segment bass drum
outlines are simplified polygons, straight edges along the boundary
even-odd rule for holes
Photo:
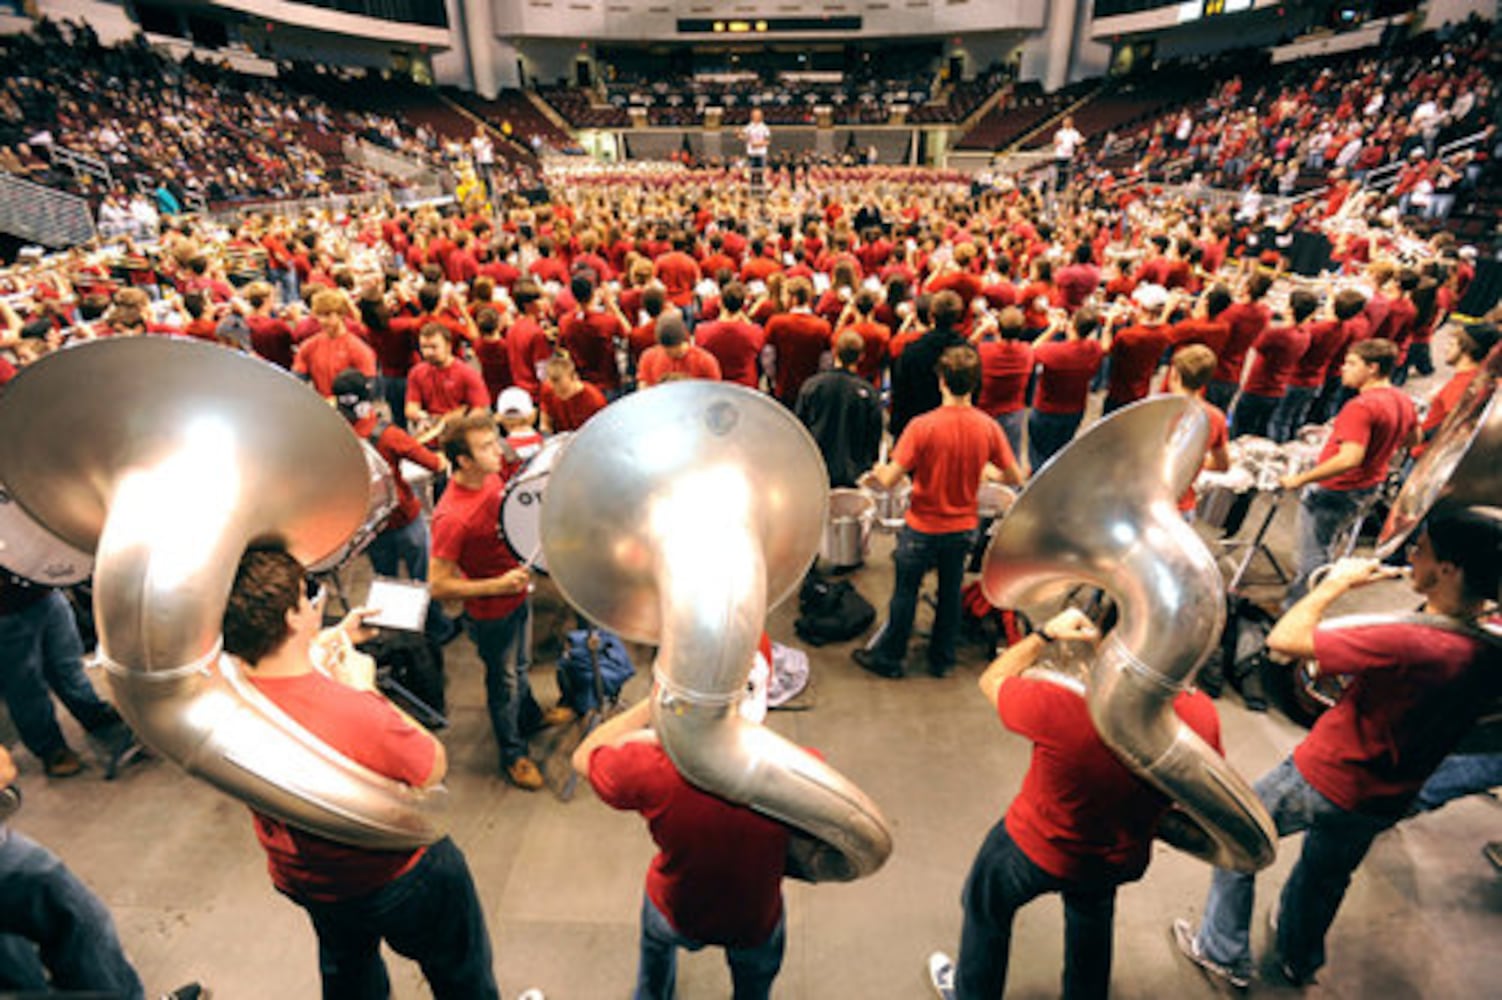
[[[547,574],[546,562],[542,547],[541,524],[544,496],[551,470],[567,446],[573,433],[558,433],[547,440],[538,452],[529,459],[507,483],[501,501],[498,527],[502,538],[518,560],[531,569]]]
[[[0,569],[25,581],[47,586],[64,587],[81,583],[89,579],[93,573],[94,561],[92,555],[76,549],[56,536],[29,515],[0,482]]]
[[[365,550],[380,532],[397,505],[397,493],[389,465],[376,449],[368,441],[360,440],[368,471],[368,498],[365,518],[360,526],[340,548],[324,559],[308,567],[309,573],[324,573],[333,571]]]

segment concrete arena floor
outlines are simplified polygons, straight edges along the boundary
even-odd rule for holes
[[[772,713],[768,724],[799,743],[818,747],[882,806],[895,829],[896,852],[876,876],[846,886],[787,883],[788,953],[775,995],[783,998],[927,998],[926,957],[935,947],[954,951],[962,919],[957,896],[976,847],[1014,794],[1027,763],[1028,744],[1003,730],[974,687],[986,651],[966,645],[955,675],[939,681],[919,672],[900,682],[875,678],[854,667],[847,643],[810,650],[813,683],[791,709]],[[201,979],[221,999],[318,996],[314,935],[301,911],[271,890],[245,808],[163,762],[147,762],[106,784],[97,765],[73,780],[49,781],[25,750],[16,751],[27,802],[13,825],[56,851],[107,902],[150,992]],[[571,803],[559,799],[578,728],[555,730],[533,743],[551,786],[541,793],[522,793],[501,781],[484,706],[480,664],[467,638],[447,648],[451,727],[442,735],[449,751],[453,837],[467,855],[487,911],[504,996],[537,985],[553,1000],[626,998],[633,983],[641,884],[653,848],[641,819],[603,807],[584,786]],[[1495,995],[1496,943],[1502,939],[1502,877],[1479,854],[1483,842],[1502,837],[1502,805],[1477,796],[1402,825],[1380,838],[1356,876],[1330,939],[1330,963],[1308,995],[1337,998],[1457,998]],[[1174,953],[1166,930],[1172,917],[1198,913],[1209,879],[1205,865],[1159,845],[1148,875],[1118,895],[1113,994],[1124,999],[1214,995],[1216,990]],[[1015,923],[1010,996],[1056,997],[1062,960],[1062,916],[1056,897],[1025,908]],[[1283,758],[1304,731],[1277,713],[1251,713],[1230,693],[1219,702],[1229,758],[1252,780]],[[729,996],[729,980],[721,957],[713,950],[680,958],[679,996],[687,1000]],[[538,660],[532,683],[546,703],[556,689],[547,645],[567,618],[549,584],[539,589]],[[890,537],[878,536],[867,564],[851,577],[881,612],[891,589]],[[1273,869],[1262,877],[1252,939],[1260,957],[1265,947],[1265,909],[1293,863],[1296,841],[1287,841]],[[429,996],[415,965],[390,956],[394,997]],[[1400,583],[1363,594],[1362,607],[1402,608],[1412,603]],[[1280,557],[1288,553],[1294,504],[1286,502],[1269,537]],[[769,616],[773,639],[794,644],[794,607],[784,605]],[[353,593],[362,593],[368,571],[363,561],[347,570]],[[1258,995],[1293,995],[1293,991],[1257,983]],[[625,690],[628,700],[646,691],[641,675]],[[85,743],[71,719],[64,721],[75,747]],[[1250,579],[1272,583],[1264,565]]]

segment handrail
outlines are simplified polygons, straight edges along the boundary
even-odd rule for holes
[[[1392,161],[1368,172],[1362,186],[1373,190],[1385,188],[1388,181],[1395,179],[1405,165],[1405,161]],[[1434,158],[1441,158],[1470,147],[1478,145],[1483,141],[1488,133],[1482,129],[1438,147]]]
[[[62,146],[53,144],[51,155],[55,162],[69,168],[75,175],[88,174],[104,181],[109,186],[113,185],[112,175],[108,165],[103,159]]]

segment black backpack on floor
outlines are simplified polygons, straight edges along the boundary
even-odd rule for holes
[[[377,688],[425,727],[433,730],[446,727],[444,658],[442,647],[421,633],[383,631],[375,638],[357,647],[372,657],[377,664]]]
[[[866,631],[875,620],[875,609],[848,580],[831,580],[817,573],[810,573],[800,592],[799,601],[800,615],[794,626],[797,634],[805,643],[816,646],[852,639]]]

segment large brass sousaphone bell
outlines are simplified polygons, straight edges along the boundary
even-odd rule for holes
[[[32,520],[71,550],[95,553],[94,602],[101,649],[118,708],[139,736],[154,750],[259,811],[334,840],[372,848],[408,848],[438,839],[441,790],[420,792],[375,774],[329,748],[287,717],[239,676],[230,658],[221,654],[220,630],[225,604],[241,553],[251,541],[278,539],[306,566],[332,555],[366,519],[371,475],[360,443],[332,407],[277,367],[220,347],[169,337],[99,340],[65,349],[25,368],[0,397],[0,481]]]
[[[853,879],[876,871],[892,850],[888,825],[873,802],[838,772],[767,728],[743,720],[737,711],[768,609],[797,588],[819,546],[829,484],[815,443],[789,412],[759,392],[723,383],[688,381],[659,386],[620,400],[593,417],[557,459],[543,497],[542,542],[551,575],[567,599],[586,616],[634,641],[659,645],[652,717],[664,748],[687,781],[725,798],[744,804],[806,832],[790,853],[790,873],[816,881]]]
[[[1113,600],[1119,617],[1089,665],[1086,697],[1091,717],[1103,741],[1133,770],[1173,799],[1178,807],[1162,824],[1159,835],[1174,845],[1221,867],[1252,871],[1269,865],[1275,854],[1276,835],[1270,817],[1244,779],[1174,713],[1173,698],[1193,677],[1220,636],[1225,620],[1224,584],[1212,555],[1177,510],[1177,502],[1201,465],[1208,441],[1208,418],[1191,400],[1163,397],[1136,403],[1099,422],[1036,473],[998,528],[984,558],[982,585],[988,599],[996,606],[1021,609],[1041,621],[1068,592],[1083,583],[1101,589]]]

